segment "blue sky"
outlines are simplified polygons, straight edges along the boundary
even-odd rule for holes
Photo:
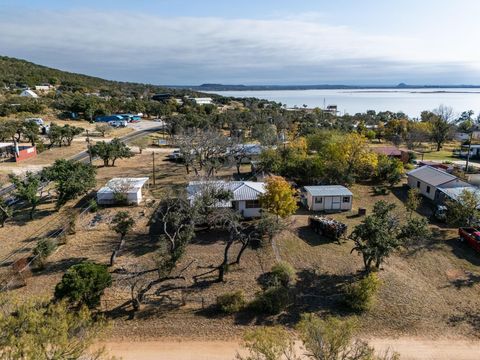
[[[480,84],[480,48],[476,43],[476,35],[480,33],[480,23],[477,19],[480,9],[480,0],[405,0],[399,1],[361,0],[289,0],[222,0],[136,0],[58,1],[0,0],[0,54],[22,58],[49,66],[111,79],[166,84],[194,85],[204,83],[245,84],[347,84],[383,85],[404,82],[411,84]]]

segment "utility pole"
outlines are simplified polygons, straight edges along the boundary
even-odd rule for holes
[[[464,174],[466,176],[469,170],[468,168],[469,166],[470,158],[471,148],[473,136],[473,128],[470,133],[469,139],[468,150],[466,160],[466,164]]]
[[[87,150],[89,157],[89,162],[91,166],[92,164],[92,157],[90,143],[89,132],[90,131],[86,130],[87,137],[86,138],[87,146]]]
[[[156,185],[155,170],[155,152],[153,149],[152,154],[152,161],[153,179],[153,183],[154,187]]]

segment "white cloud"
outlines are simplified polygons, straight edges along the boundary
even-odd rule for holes
[[[477,50],[465,52],[455,44],[447,47],[441,42],[418,37],[405,37],[363,33],[346,26],[333,26],[322,23],[322,15],[313,13],[271,18],[265,20],[181,17],[169,18],[143,14],[85,11],[74,11],[13,14],[0,14],[0,48],[5,55],[22,56],[70,69],[127,80],[149,81],[159,83],[194,83],[206,81],[265,83],[356,81],[410,81],[420,77],[433,79],[437,76],[447,79],[454,73],[460,83],[470,70],[479,81],[480,57]]]

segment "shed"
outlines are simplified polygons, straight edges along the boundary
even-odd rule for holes
[[[125,201],[129,204],[140,204],[142,200],[142,189],[144,185],[148,180],[147,176],[142,178],[114,178],[108,181],[108,183],[97,192],[97,203],[101,205],[110,205]]]
[[[304,186],[305,194],[305,200],[307,208],[314,211],[347,211],[352,209],[353,197],[353,193],[346,187],[339,185],[326,185],[322,186]]]

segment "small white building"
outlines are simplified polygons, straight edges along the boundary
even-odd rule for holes
[[[231,199],[219,202],[214,206],[218,208],[232,208],[240,213],[245,218],[259,217],[261,214],[261,208],[259,200],[260,195],[265,194],[265,186],[263,182],[239,181],[233,181],[229,182],[223,181],[195,181],[189,183],[187,190],[188,198],[191,203],[193,203],[197,197],[201,195],[203,191],[208,191],[208,187],[213,187],[231,192]]]
[[[339,185],[326,185],[322,186],[304,186],[305,194],[305,202],[308,209],[314,211],[348,211],[352,209],[353,197],[353,193],[346,187]]]
[[[35,91],[45,92],[50,91],[53,87],[50,85],[36,85],[35,87]]]
[[[418,189],[421,195],[435,201],[440,201],[440,189],[447,189],[465,187],[471,187],[471,185],[455,176],[444,171],[427,165],[414,169],[407,173],[409,187]]]
[[[190,98],[198,105],[208,105],[213,103],[213,99],[209,97],[204,97],[206,98]]]
[[[114,178],[108,181],[108,183],[97,192],[97,203],[100,205],[111,205],[116,204],[122,201],[126,201],[129,204],[140,204],[143,198],[142,195],[142,189],[144,185],[148,180],[148,177],[142,178]]]
[[[27,90],[23,90],[20,94],[21,98],[22,97],[39,98],[39,96],[33,91],[29,89],[25,89]]]

